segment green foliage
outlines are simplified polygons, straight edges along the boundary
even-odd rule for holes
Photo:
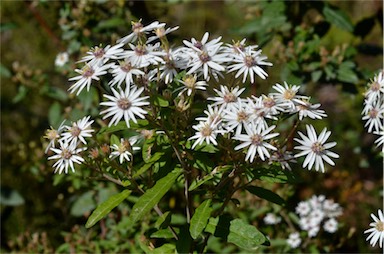
[[[209,198],[199,205],[191,219],[190,226],[189,230],[192,238],[197,239],[203,231],[207,224],[213,209],[210,205],[211,205],[211,201]]]

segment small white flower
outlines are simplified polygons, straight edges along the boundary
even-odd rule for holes
[[[368,125],[368,131],[369,133],[374,132],[376,132],[383,128],[384,128],[384,106],[382,105],[372,105],[368,104],[367,108],[368,108],[366,115],[362,117],[362,120],[366,120],[367,121],[365,125],[366,128]]]
[[[271,88],[275,89],[278,93],[270,93],[281,106],[285,108],[289,112],[295,111],[296,110],[294,100],[300,98],[297,94],[298,90],[299,91],[300,87],[295,85],[291,86],[289,86],[285,81],[283,86],[278,83]]]
[[[384,126],[383,126],[381,131],[375,132],[373,133],[380,136],[375,140],[375,142],[377,147],[378,147],[382,146],[383,154],[384,152]]]
[[[121,55],[122,58],[128,58],[132,65],[136,66],[140,68],[146,67],[152,64],[153,65],[157,65],[161,63],[164,63],[162,56],[166,55],[166,53],[162,51],[158,50],[160,49],[160,44],[151,45],[147,45],[137,44],[139,45],[128,44],[131,49],[131,50],[124,51]]]
[[[311,208],[308,202],[302,201],[300,202],[299,202],[297,206],[295,211],[297,211],[295,212],[301,216],[301,217],[306,216],[310,213],[311,209]]]
[[[370,239],[370,244],[374,247],[378,241],[379,243],[380,248],[383,248],[384,238],[384,217],[383,213],[381,209],[379,209],[378,212],[378,217],[376,217],[376,215],[372,213],[371,216],[374,221],[369,224],[371,228],[363,232],[366,233],[364,234],[369,233],[369,235],[366,240],[369,241]]]
[[[264,218],[264,222],[269,225],[273,225],[277,224],[281,222],[281,217],[274,215],[276,214],[271,213],[267,213],[267,214]]]
[[[76,122],[72,123],[72,126],[66,126],[64,127],[68,130],[66,132],[62,133],[62,140],[69,142],[73,141],[73,142],[77,143],[79,139],[83,144],[87,144],[86,140],[84,139],[87,137],[92,137],[91,131],[92,132],[94,132],[94,130],[90,128],[91,124],[95,121],[91,120],[90,122],[90,116],[86,116],[88,117],[84,117]]]
[[[67,175],[68,171],[68,168],[72,168],[72,172],[75,172],[74,167],[74,163],[81,164],[85,160],[80,156],[78,154],[86,149],[85,147],[81,148],[76,148],[76,143],[74,142],[69,143],[67,142],[63,142],[59,139],[60,149],[56,148],[50,148],[52,151],[56,153],[56,155],[50,156],[47,160],[56,159],[58,160],[52,165],[55,169],[54,173],[58,172],[60,174],[64,171]]]
[[[60,125],[57,130],[55,129],[51,126],[51,129],[46,130],[44,138],[48,139],[50,141],[46,148],[45,153],[47,153],[50,149],[52,146],[54,149],[56,141],[58,141],[62,132],[66,127],[64,124],[65,123],[65,119]]]
[[[337,231],[338,227],[338,221],[337,223],[336,219],[332,218],[328,220],[324,223],[323,227],[325,231],[331,233],[335,233]]]
[[[197,117],[196,120],[211,123],[216,123],[220,121],[222,121],[223,117],[222,114],[223,108],[216,106],[208,105],[207,108],[208,109],[203,111],[206,115],[206,117]],[[217,126],[220,127],[221,125]]]
[[[169,49],[169,51],[163,56],[164,64],[160,65],[159,69],[161,74],[160,75],[160,79],[164,80],[165,84],[169,84],[173,81],[174,77],[178,75],[178,69],[186,69],[187,67],[187,61],[184,57],[181,49],[172,50],[174,49]],[[152,71],[156,73],[156,76],[158,71],[158,70],[154,69]]]
[[[178,26],[171,28],[164,29],[164,26],[159,26],[154,29],[155,35],[155,36],[150,36],[146,42],[147,44],[152,42],[158,39],[160,39],[164,37],[166,35],[178,29],[180,27]]]
[[[119,145],[115,144],[112,145],[111,148],[112,149],[116,151],[111,152],[110,156],[108,157],[113,159],[119,157],[119,161],[121,165],[124,161],[124,158],[127,162],[128,161],[132,160],[129,158],[132,157],[132,151],[140,150],[140,147],[132,146],[137,142],[137,138],[136,137],[132,137],[128,140],[123,138],[121,138],[120,143]]]
[[[226,123],[226,127],[229,132],[235,129],[236,129],[235,134],[236,135],[237,135],[241,134],[243,126],[250,124],[252,120],[252,110],[248,107],[247,103],[243,103],[241,102],[243,101],[239,100],[235,103],[234,103],[232,107],[223,110],[223,118]]]
[[[287,244],[292,248],[296,248],[300,246],[301,242],[301,240],[300,236],[298,232],[295,232],[290,234],[287,240]]]
[[[312,119],[322,119],[323,117],[327,117],[327,116],[324,110],[318,109],[321,105],[322,104],[312,104],[308,101],[302,100],[295,100],[296,106],[296,108],[299,114],[299,119],[302,120],[303,120],[304,117],[308,117]]]
[[[55,66],[60,67],[64,66],[68,61],[69,60],[69,56],[68,52],[62,52],[58,54],[55,59]]]
[[[251,84],[256,80],[254,78],[255,74],[261,78],[265,80],[268,75],[260,66],[264,65],[268,66],[272,66],[272,63],[267,62],[263,61],[267,59],[267,57],[261,55],[261,50],[253,51],[252,48],[246,48],[245,52],[242,51],[238,54],[234,54],[232,60],[235,64],[228,66],[228,72],[237,71],[235,78],[236,78],[243,74],[243,79],[242,81],[244,84],[249,74]]]
[[[308,235],[310,238],[315,237],[318,233],[320,229],[320,227],[318,226],[314,226],[316,227],[311,227],[308,231]]]
[[[138,76],[145,75],[145,73],[144,72],[140,70],[127,59],[123,60],[125,61],[119,61],[119,65],[114,65],[111,67],[112,71],[111,72],[113,76],[113,78],[109,83],[110,86],[114,86],[116,84],[120,87],[123,81],[125,81],[126,86],[131,86],[129,85],[134,84],[134,76]]]
[[[148,113],[140,107],[150,104],[146,101],[143,101],[150,97],[146,96],[140,97],[141,93],[143,92],[144,88],[137,88],[137,86],[126,86],[125,91],[118,87],[118,91],[112,88],[113,96],[107,95],[103,96],[111,101],[101,102],[100,105],[107,106],[108,108],[100,112],[100,114],[105,114],[104,119],[112,116],[109,126],[113,125],[117,125],[120,120],[124,117],[127,127],[130,127],[129,121],[131,120],[137,124],[137,121],[135,115],[143,119],[146,117],[143,115]]]
[[[79,62],[88,62],[88,64],[94,66],[94,65],[98,66],[102,66],[104,64],[110,59],[117,59],[119,54],[123,52],[122,46],[123,48],[124,44],[119,44],[112,46],[108,45],[104,48],[96,46],[86,53],[87,55],[82,58]]]
[[[365,94],[368,103],[372,103],[377,101],[384,96],[384,74],[383,70],[376,75],[375,75],[373,80],[372,82],[368,84],[368,89]]]
[[[293,155],[291,151],[287,151],[285,146],[281,149],[276,150],[278,151],[273,152],[270,158],[270,162],[279,162],[283,170],[284,169],[292,170],[289,164],[289,162],[291,162],[296,163],[297,161],[295,160]]]
[[[146,36],[146,35],[148,32],[158,28],[164,27],[165,25],[165,23],[160,23],[157,21],[155,21],[150,24],[146,26],[142,26],[144,25],[140,22],[142,21],[140,20],[137,22],[133,22],[132,20],[132,33],[116,41],[119,43],[125,44],[129,42],[134,42],[141,36]]]
[[[214,89],[214,90],[218,96],[216,97],[210,97],[207,99],[215,102],[212,106],[221,105],[225,108],[227,108],[227,105],[232,105],[237,102],[240,98],[241,93],[246,89],[237,87],[231,89],[231,92],[227,86],[220,85],[220,91],[216,89]]]
[[[99,76],[106,74],[108,69],[112,66],[112,64],[108,64],[101,66],[99,66],[95,65],[95,66],[87,64],[81,70],[79,69],[75,69],[76,72],[80,74],[80,76],[73,77],[68,80],[71,81],[77,81],[69,88],[69,92],[73,93],[77,90],[78,90],[76,94],[77,95],[79,95],[82,90],[86,87],[87,87],[87,91],[89,91],[92,80],[100,80]]]
[[[243,142],[234,148],[237,150],[247,147],[249,147],[245,159],[247,162],[248,158],[252,164],[255,157],[256,153],[258,154],[260,158],[264,161],[265,157],[270,158],[270,154],[267,149],[273,150],[277,150],[277,148],[264,141],[273,138],[279,135],[279,133],[268,133],[276,127],[274,126],[269,127],[265,130],[261,130],[261,128],[257,128],[254,126],[245,126],[246,134],[235,135],[232,139],[238,140]]]
[[[190,96],[197,90],[206,90],[206,86],[208,86],[209,85],[205,82],[207,81],[197,81],[197,77],[195,73],[195,75],[191,75],[187,74],[183,79],[184,80],[178,80],[180,83],[184,85],[184,87],[181,87],[175,90],[175,92],[181,90],[178,95],[179,96],[186,91],[187,91],[187,95]]]
[[[210,122],[201,122],[197,125],[193,125],[195,126],[191,127],[197,131],[194,136],[190,137],[188,140],[196,139],[192,147],[193,150],[197,145],[201,145],[204,141],[208,144],[213,143],[211,144],[217,145],[217,143],[216,138],[218,134],[220,134],[224,133],[224,131],[217,128],[220,123],[220,121],[214,121]]]
[[[309,166],[308,167],[310,171],[315,164],[315,170],[319,172],[320,168],[323,173],[324,171],[324,166],[323,159],[329,164],[333,166],[335,165],[333,161],[329,157],[336,158],[340,158],[337,154],[328,150],[333,147],[336,146],[336,142],[325,143],[329,136],[330,136],[331,132],[324,128],[318,137],[314,128],[312,125],[306,125],[306,128],[308,137],[299,132],[301,139],[295,138],[294,140],[300,143],[301,145],[294,148],[303,151],[295,155],[296,158],[306,155],[304,162],[303,167]]]

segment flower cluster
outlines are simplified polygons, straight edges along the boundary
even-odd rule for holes
[[[375,142],[379,148],[381,145],[384,153],[384,90],[384,70],[381,70],[378,74],[374,76],[373,80],[368,84],[365,94],[364,107],[362,111],[362,120],[366,121],[365,126],[367,129],[368,133],[373,133],[379,136]]]
[[[132,23],[132,32],[117,41],[115,45],[99,46],[91,48],[79,62],[84,66],[75,70],[79,75],[68,79],[72,83],[68,91],[77,95],[85,90],[89,91],[92,85],[96,87],[103,93],[104,100],[99,103],[101,107],[100,114],[103,120],[109,119],[109,126],[116,125],[123,121],[129,129],[132,123],[138,123],[138,119],[158,119],[152,96],[163,96],[158,92],[165,89],[170,92],[169,98],[174,98],[176,109],[182,111],[192,107],[195,94],[199,92],[209,102],[206,106],[205,115],[196,117],[196,124],[191,127],[196,133],[183,138],[194,141],[190,147],[195,150],[198,145],[211,144],[217,146],[219,137],[232,140],[235,150],[245,154],[245,161],[252,163],[259,160],[279,164],[283,168],[291,169],[289,163],[296,162],[296,158],[305,156],[303,167],[324,172],[324,161],[331,165],[335,165],[331,158],[338,158],[337,154],[328,150],[336,145],[336,142],[325,143],[331,133],[325,129],[317,136],[313,125],[306,125],[307,136],[299,132],[300,138],[293,139],[300,145],[293,147],[300,151],[294,155],[292,148],[287,149],[287,139],[277,131],[281,118],[296,115],[293,131],[304,118],[321,119],[326,116],[320,105],[311,103],[310,97],[299,94],[300,86],[285,83],[273,85],[273,93],[241,97],[246,89],[246,81],[254,85],[257,77],[265,80],[268,76],[265,67],[272,66],[257,45],[247,45],[246,40],[224,44],[220,37],[212,39],[207,31],[201,39],[184,40],[182,46],[170,46],[166,35],[178,29],[178,27],[166,28],[166,24],[157,21],[145,26],[140,21]],[[131,160],[131,147],[127,150],[122,140],[120,145],[112,146],[114,156],[119,158],[120,163]],[[91,132],[86,132],[75,139],[85,144],[84,137],[88,137]],[[158,126],[157,131],[167,131]],[[72,134],[65,134],[66,141]],[[76,157],[76,162],[81,163],[80,157]],[[283,137],[284,140],[280,142],[277,137]],[[131,145],[136,142],[131,140]]]
[[[95,121],[90,120],[90,116],[86,116],[79,120],[70,124],[72,125],[64,125],[65,121],[61,124],[57,130],[52,128],[46,131],[45,137],[50,141],[45,151],[46,153],[50,150],[56,154],[51,156],[47,159],[53,159],[57,161],[52,165],[55,169],[55,174],[57,171],[60,175],[63,172],[68,173],[69,167],[74,173],[74,163],[80,164],[85,161],[79,154],[87,149],[87,143],[86,139],[92,136],[93,129],[91,129],[91,124]],[[55,148],[57,143],[59,144],[59,148]]]
[[[299,225],[301,229],[307,232],[309,237],[311,238],[315,237],[318,233],[322,224],[324,230],[329,233],[335,233],[338,228],[338,223],[336,218],[342,214],[342,209],[338,203],[336,203],[332,200],[327,199],[322,195],[318,196],[314,195],[309,200],[300,202],[296,208],[296,213],[299,217]]]

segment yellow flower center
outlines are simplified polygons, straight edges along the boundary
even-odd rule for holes
[[[284,91],[283,96],[284,99],[289,100],[293,99],[296,94],[296,92],[291,89],[286,89],[288,90]]]

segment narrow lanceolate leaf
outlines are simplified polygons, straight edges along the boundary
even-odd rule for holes
[[[269,201],[276,204],[280,205],[284,205],[285,201],[284,199],[283,199],[277,194],[267,189],[261,188],[262,187],[251,186],[247,186],[246,189],[251,193],[261,198]]]
[[[209,199],[203,202],[196,210],[190,221],[190,226],[189,230],[191,235],[193,239],[196,239],[202,232],[206,226],[210,217],[211,213],[213,209],[210,205],[211,205],[211,200]]]
[[[323,10],[323,14],[324,14],[326,20],[331,23],[339,27],[340,28],[350,32],[353,32],[354,27],[348,16],[345,13],[338,9],[334,9],[327,6],[325,6]]]
[[[97,207],[92,213],[88,219],[85,226],[87,228],[89,228],[96,224],[96,223],[106,215],[114,208],[117,206],[130,195],[131,191],[129,190],[125,190],[120,193],[114,195],[109,198],[104,202],[97,206]]]
[[[157,181],[157,183],[150,189],[145,192],[139,199],[133,207],[131,214],[129,218],[129,224],[132,225],[139,220],[149,212],[160,200],[169,190],[172,186],[179,175],[181,174],[182,170],[181,168],[176,168],[171,172],[161,179]]]
[[[253,250],[258,248],[261,244],[263,244],[266,240],[265,236],[255,227],[251,225],[247,224],[247,223],[240,219],[235,219],[230,222],[230,231],[228,237],[228,242],[234,243],[235,244],[239,247],[249,250]]]

